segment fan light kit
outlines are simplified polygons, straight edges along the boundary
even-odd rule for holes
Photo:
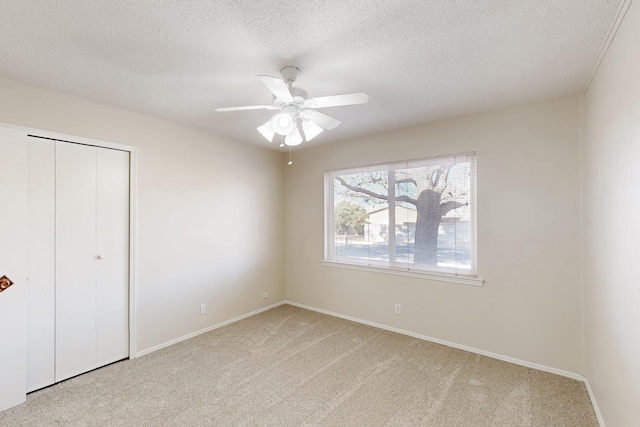
[[[363,92],[312,98],[308,98],[307,92],[293,85],[299,73],[299,68],[292,66],[288,66],[281,69],[282,79],[266,75],[257,76],[273,94],[273,101],[271,105],[262,105],[216,108],[215,111],[220,112],[250,110],[262,109],[278,111],[271,119],[256,129],[270,142],[273,141],[275,134],[281,135],[283,139],[281,146],[287,146],[292,147],[311,140],[320,134],[323,130],[335,128],[340,125],[341,121],[317,111],[314,109],[348,105],[363,104],[368,101],[369,95]],[[290,159],[289,164],[293,164]]]

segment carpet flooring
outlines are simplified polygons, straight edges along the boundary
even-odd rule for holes
[[[30,394],[26,403],[0,414],[0,426],[405,426],[537,426],[590,427],[598,424],[584,384],[574,380],[287,305],[283,305],[142,357],[113,364]]]

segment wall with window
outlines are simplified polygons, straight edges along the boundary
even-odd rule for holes
[[[308,147],[293,153],[294,164],[285,171],[285,270],[287,299],[297,303],[562,370],[580,373],[579,228],[579,97],[569,97],[411,127],[357,139]],[[324,207],[324,175],[326,171],[467,152],[477,152],[477,276],[485,280],[483,287],[323,265]],[[394,304],[402,304],[402,315],[394,314]]]
[[[469,284],[482,284],[476,277],[475,243],[476,239],[476,170],[475,153],[460,153],[424,159],[375,165],[362,168],[336,170],[325,173],[325,262],[344,267],[350,266],[389,273],[416,275],[434,275],[437,279]]]
[[[640,418],[640,271],[640,81],[640,51],[637,44],[640,39],[640,3],[633,1],[584,98],[582,119],[584,136],[583,154],[584,204],[584,291],[585,373],[590,383],[607,426],[626,426],[637,425]]]
[[[281,153],[228,140],[197,130],[145,115],[104,106],[71,96],[0,78],[0,122],[137,146],[137,285],[136,304],[138,344],[134,351],[144,351],[284,299],[282,244],[283,157]],[[207,314],[200,315],[200,303],[208,304]],[[270,292],[269,299],[261,299],[262,292]]]

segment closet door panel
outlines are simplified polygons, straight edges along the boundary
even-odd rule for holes
[[[3,205],[0,211],[0,277],[5,275],[14,283],[0,294],[0,412],[26,400],[26,292],[27,224],[27,145],[25,132],[0,127],[0,159],[2,159],[2,167],[0,171],[0,199]]]
[[[56,382],[96,368],[96,255],[96,148],[82,145],[56,142],[56,342]]]
[[[27,392],[53,384],[55,380],[54,372],[55,336],[55,164],[55,142],[47,140],[30,137],[28,143],[28,270],[27,275],[29,279],[27,289]]]
[[[129,152],[98,148],[97,158],[97,252],[101,257],[97,263],[96,299],[97,365],[101,366],[125,358],[129,356],[129,333],[128,329],[129,289],[128,283],[129,267]]]

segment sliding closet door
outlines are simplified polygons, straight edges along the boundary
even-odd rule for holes
[[[55,319],[56,343],[55,350],[56,366],[55,370],[56,382],[96,368],[96,265],[97,259],[96,236],[96,168],[97,148],[88,146],[60,142],[56,142],[56,239],[55,250],[56,258],[55,297],[56,315]]]
[[[97,252],[98,256],[96,280],[96,298],[97,367],[128,357],[129,353],[128,290],[129,264],[128,252],[129,244],[129,153],[111,149],[97,149]]]
[[[28,249],[27,330],[27,392],[33,391],[55,383],[55,286],[55,142],[45,139],[29,137],[28,146],[28,225]]]

